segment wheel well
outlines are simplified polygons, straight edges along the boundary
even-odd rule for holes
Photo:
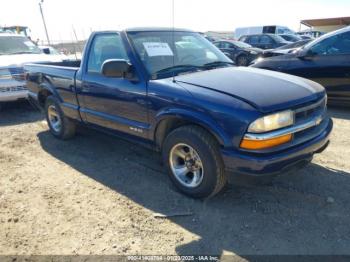
[[[164,141],[168,134],[172,132],[174,130],[182,126],[191,125],[195,125],[200,127],[207,131],[210,134],[217,140],[219,144],[221,144],[220,139],[207,128],[202,125],[193,122],[188,120],[174,117],[170,117],[172,118],[165,119],[161,121],[158,125],[156,129],[155,135],[156,149],[160,150]]]
[[[247,57],[247,55],[243,53],[239,54],[236,58],[237,61],[240,57]]]
[[[38,95],[38,100],[39,104],[43,109],[45,106],[45,102],[48,96],[52,95],[53,94],[49,91],[45,89],[44,89],[40,91]]]

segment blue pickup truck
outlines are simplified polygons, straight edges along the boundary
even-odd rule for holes
[[[218,49],[198,33],[183,29],[136,28],[122,31],[107,31],[93,33],[86,44],[82,61],[26,65],[25,70],[30,99],[43,109],[52,135],[60,139],[68,139],[74,136],[77,122],[151,147],[161,153],[170,178],[180,191],[192,197],[199,198],[213,196],[225,186],[228,174],[233,173],[257,176],[272,175],[302,166],[310,161],[315,153],[320,153],[327,147],[333,122],[327,115],[326,109],[327,97],[323,86],[309,80],[285,74],[260,69],[237,67]]]

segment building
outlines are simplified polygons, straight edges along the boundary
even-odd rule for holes
[[[336,18],[332,18],[318,19],[314,19],[302,20],[299,24],[304,25],[310,28],[310,30],[314,31],[318,31],[326,33],[345,27],[349,25],[350,25],[350,17],[340,17]]]

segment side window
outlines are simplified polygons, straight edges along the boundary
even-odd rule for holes
[[[315,55],[333,55],[350,54],[350,32],[348,32],[341,34],[337,35],[327,38],[310,48],[309,52],[313,53]]]
[[[272,39],[268,36],[265,35],[261,36],[260,40],[260,44],[271,44],[272,43]]]
[[[88,66],[87,71],[90,73],[101,73],[101,68],[104,62],[109,59],[123,59],[128,60],[128,57],[120,36],[119,34],[115,33],[107,34],[97,35],[94,39],[90,51],[88,59]]]
[[[218,48],[222,48],[222,43],[221,42],[217,42],[213,44]]]
[[[258,44],[259,42],[259,37],[257,36],[251,36],[249,40],[249,43],[252,44]]]
[[[233,49],[234,47],[231,43],[225,42],[222,43],[222,48],[229,49]]]

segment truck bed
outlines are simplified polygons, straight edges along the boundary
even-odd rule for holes
[[[31,81],[29,81],[29,89],[31,89],[30,82],[37,82],[32,80],[39,75],[44,76],[48,80],[56,80],[60,79],[69,84],[74,85],[76,72],[79,70],[80,64],[81,61],[77,60],[73,61],[69,61],[44,63],[38,63],[28,64],[24,65],[25,72],[29,72],[29,77]],[[35,92],[36,90],[30,90]],[[51,78],[54,77],[54,79]]]
[[[24,65],[24,70],[28,73],[27,78],[27,86],[29,93],[29,97],[34,97],[39,103],[40,108],[44,108],[44,103],[41,99],[40,94],[47,89],[59,99],[62,103],[63,110],[66,110],[65,114],[70,116],[72,118],[78,118],[78,102],[75,93],[75,77],[80,65],[80,61],[68,61],[48,63],[44,63],[28,64]]]
[[[81,63],[81,60],[65,60],[67,61],[57,62],[50,62],[36,63],[34,64],[42,65],[53,66],[66,67],[79,68]]]

